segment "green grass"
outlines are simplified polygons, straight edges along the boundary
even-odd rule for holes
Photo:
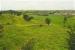
[[[8,50],[20,50],[23,45],[27,43],[27,41],[28,41],[33,38],[36,40],[34,40],[35,42],[33,48],[33,50],[68,50],[69,47],[67,39],[69,39],[69,35],[66,31],[67,29],[63,27],[63,16],[61,15],[55,15],[43,16],[39,16],[35,15],[35,17],[33,14],[34,18],[34,19],[29,22],[27,22],[23,19],[22,15],[20,16],[13,16],[9,14],[5,14],[1,16],[0,17],[0,24],[3,24],[4,28],[3,35],[4,36],[0,38],[0,50],[2,50],[3,47],[6,47],[7,49]],[[49,26],[45,24],[45,18],[47,18],[47,17],[51,19],[51,25]],[[75,19],[75,17],[70,19],[67,21],[72,23],[72,25],[75,23],[73,19]],[[44,25],[41,27],[39,27],[40,24]],[[7,25],[7,23],[10,23],[10,25]],[[72,21],[69,21],[70,20]]]

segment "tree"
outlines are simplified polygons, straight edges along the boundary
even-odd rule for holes
[[[46,24],[50,25],[51,21],[49,18],[46,18],[45,21]]]
[[[0,11],[0,16],[2,13],[2,11]]]
[[[64,16],[63,22],[64,28],[66,25],[66,24],[68,17]]]
[[[65,25],[70,17],[73,17],[71,15],[67,14],[68,15],[64,15],[64,17],[63,21],[64,27],[67,26]]]
[[[69,42],[68,42],[70,47],[69,50],[75,50],[75,26],[68,26],[69,31],[66,32],[69,33],[70,37]]]
[[[27,15],[25,15],[23,16],[24,20],[29,21],[34,18]]]
[[[15,15],[19,16],[23,13],[21,12],[19,12],[15,11],[15,13],[14,11]]]

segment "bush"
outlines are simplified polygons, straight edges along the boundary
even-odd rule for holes
[[[65,16],[63,21],[64,27],[66,23],[68,18],[66,17]]]
[[[25,15],[23,16],[24,20],[29,21],[30,21],[34,18],[27,15]]]
[[[69,31],[66,32],[69,33],[70,39],[68,40],[69,46],[70,48],[68,49],[73,50],[75,50],[75,25],[74,27],[70,26],[68,26]]]
[[[50,25],[51,21],[49,18],[46,18],[45,21],[46,24]]]

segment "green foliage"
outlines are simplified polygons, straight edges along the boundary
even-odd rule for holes
[[[68,26],[69,31],[66,32],[68,32],[70,37],[69,42],[69,46],[70,46],[69,50],[75,50],[75,25],[74,27],[72,26]]]
[[[66,23],[67,19],[67,17],[64,17],[64,25]]]
[[[33,38],[29,40],[21,49],[22,50],[33,50],[34,44],[34,39]]]
[[[33,11],[33,12],[31,11],[27,12],[23,11],[19,11],[13,12],[12,11],[8,12],[4,11],[6,12],[2,12],[2,15],[0,16],[1,30],[3,30],[1,34],[4,35],[1,39],[0,37],[0,50],[4,50],[2,49],[7,50],[5,49],[10,50],[21,50],[19,49],[24,50],[70,50],[67,48],[71,48],[73,45],[72,46],[71,42],[75,42],[72,38],[73,37],[74,39],[74,34],[68,35],[69,34],[72,32],[70,28],[71,28],[70,26],[67,28],[68,27],[63,27],[63,19],[65,20],[63,16],[64,15],[60,15],[48,14],[48,11],[42,11],[42,12],[40,11],[41,14],[44,14],[42,15],[37,15],[39,11]],[[75,17],[70,18],[72,17],[70,17],[66,22],[67,22],[66,25],[67,26],[69,25],[73,26],[72,29],[73,30],[75,29],[73,29],[75,22]],[[20,15],[16,15],[17,12],[22,12],[20,13],[24,12],[22,13],[26,14],[28,15],[22,15],[24,16]],[[45,15],[44,17],[45,12],[47,12],[48,15]],[[65,39],[69,39],[69,41],[68,41]],[[69,43],[69,45],[66,43],[70,42]],[[34,19],[34,20],[31,19],[35,18]],[[68,30],[68,32],[65,31]],[[11,15],[10,12],[12,13]],[[31,22],[26,22],[29,21]],[[49,25],[51,26],[46,26]],[[35,42],[36,39],[36,44]],[[70,39],[69,37],[70,35]],[[69,47],[67,46],[71,46]]]
[[[0,24],[0,37],[4,36],[3,35],[4,26]]]
[[[7,50],[7,48],[5,47],[3,47],[3,50]]]
[[[25,15],[23,16],[24,20],[29,21],[30,21],[34,18],[27,15]]]
[[[45,21],[45,23],[49,25],[51,22],[52,21],[48,18],[46,18]]]

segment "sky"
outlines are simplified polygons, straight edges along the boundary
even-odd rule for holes
[[[74,4],[75,1],[73,0],[0,0],[0,10],[75,10],[75,2]]]

